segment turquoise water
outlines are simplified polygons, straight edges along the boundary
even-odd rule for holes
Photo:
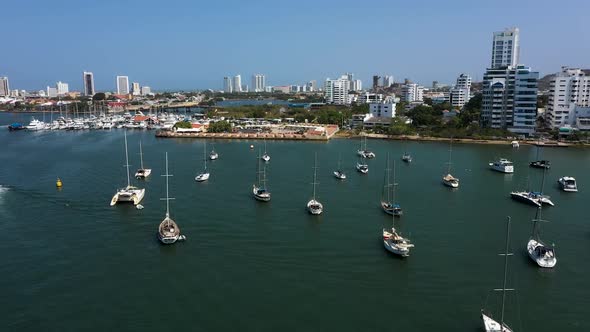
[[[545,149],[543,156],[554,163],[547,175],[546,190],[557,206],[544,209],[543,239],[555,244],[559,261],[555,270],[542,270],[533,265],[524,250],[536,209],[510,200],[509,191],[525,187],[529,177],[532,188],[540,186],[542,171],[526,167],[535,155],[535,148],[455,144],[453,148],[454,176],[461,178],[461,188],[454,191],[440,184],[448,156],[448,144],[369,140],[369,146],[378,156],[369,162],[370,174],[362,176],[354,170],[358,140],[337,139],[326,143],[311,142],[267,141],[271,159],[267,171],[273,199],[269,204],[256,202],[250,195],[260,141],[213,141],[221,159],[210,163],[211,179],[206,183],[196,183],[193,178],[201,168],[203,140],[181,139],[156,139],[151,131],[128,132],[132,170],[139,165],[138,142],[142,139],[146,166],[153,168],[152,177],[139,185],[147,189],[142,211],[129,206],[108,206],[117,188],[125,185],[123,134],[121,130],[88,132],[1,132],[0,177],[0,250],[3,254],[0,325],[7,331],[119,330],[146,331],[180,329],[192,331],[256,330],[343,331],[399,330],[412,331],[480,331],[479,311],[484,304],[496,314],[500,297],[489,290],[501,286],[503,259],[496,254],[503,251],[506,215],[512,216],[511,249],[515,255],[509,261],[509,286],[518,290],[508,296],[506,320],[516,331],[589,331],[590,291],[586,284],[590,270],[590,221],[583,207],[590,200],[589,151],[577,149]],[[381,229],[392,222],[378,207],[387,152],[397,159],[398,199],[405,211],[397,227],[417,245],[408,259],[400,259],[388,254],[381,244]],[[188,241],[162,247],[156,239],[157,226],[165,214],[163,169],[166,150],[170,159],[172,214]],[[318,153],[319,200],[324,204],[324,214],[316,218],[304,210],[311,194],[314,152]],[[487,170],[488,161],[504,156],[515,162],[516,174],[505,175]],[[559,191],[555,181],[564,174],[576,177],[581,192],[568,194]],[[348,179],[340,182],[331,176],[340,154]],[[401,164],[400,157],[406,148],[415,156],[412,165]],[[65,182],[62,191],[54,187],[58,176]]]

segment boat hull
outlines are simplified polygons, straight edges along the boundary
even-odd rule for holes
[[[203,182],[208,180],[210,176],[210,173],[201,173],[195,177],[195,181],[199,182]]]
[[[531,238],[527,244],[527,251],[531,259],[539,266],[545,268],[552,268],[556,265],[557,261],[553,248],[549,248],[541,242]]]
[[[140,169],[135,173],[135,177],[138,179],[144,179],[150,176],[151,174],[151,169]]]
[[[346,179],[346,175],[343,173],[338,171],[334,171],[333,173],[336,178],[342,180]]]
[[[408,257],[410,253],[410,249],[414,245],[407,243],[406,239],[399,237],[393,228],[391,233],[388,229],[383,229],[383,244],[385,249],[389,252],[398,256],[403,257]]]
[[[160,224],[158,228],[158,238],[162,244],[172,244],[179,240],[180,234],[180,230],[177,224],[170,218],[166,217]]]
[[[535,199],[529,196],[528,193],[522,192],[512,192],[510,195],[512,199],[520,202],[538,207],[542,204]]]
[[[307,209],[310,214],[315,215],[320,215],[323,211],[323,205],[319,202],[315,200],[310,200],[307,204]]]
[[[512,331],[506,324],[502,324],[503,326],[495,320],[489,315],[488,315],[482,311],[482,319],[484,327],[485,332],[512,332]]]
[[[253,186],[253,195],[256,200],[264,202],[269,202],[271,199],[271,195],[269,192],[265,191],[261,192],[260,188]]]
[[[358,172],[359,172],[363,174],[367,174],[368,172],[368,166],[366,165],[361,164],[357,164],[356,168]]]
[[[137,205],[141,202],[144,197],[145,193],[145,189],[131,188],[124,188],[126,189],[119,190],[113,197],[111,201],[110,205],[113,206],[120,203],[133,203],[133,205]]]

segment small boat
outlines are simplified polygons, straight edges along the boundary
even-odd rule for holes
[[[346,179],[346,176],[344,172],[342,171],[341,166],[341,160],[339,155],[338,165],[337,170],[333,172],[333,173],[336,178],[341,180]]]
[[[558,183],[561,189],[566,192],[578,192],[577,185],[575,178],[567,176],[563,176],[565,177],[561,177],[558,181]]]
[[[500,255],[504,256],[504,274],[503,285],[501,289],[498,290],[502,292],[501,310],[500,319],[498,322],[489,312],[486,312],[483,308],[481,311],[481,315],[484,328],[485,332],[511,332],[513,331],[504,321],[506,291],[511,291],[514,289],[507,289],[506,286],[507,279],[508,257],[514,255],[508,252],[509,248],[510,219],[508,216],[507,221],[506,239],[505,252]]]
[[[308,201],[307,205],[307,209],[310,214],[314,215],[318,215],[322,213],[323,211],[323,205],[316,198],[316,185],[320,183],[317,182],[317,153],[316,153],[314,161],[314,176],[312,186],[313,186],[313,190],[312,199]]]
[[[402,155],[402,161],[406,162],[407,163],[411,163],[412,161],[412,156],[408,153],[407,152]]]
[[[544,244],[540,238],[539,229],[538,222],[548,222],[541,219],[541,211],[543,207],[539,206],[536,213],[535,219],[532,220],[533,224],[533,228],[531,237],[528,242],[526,248],[530,258],[539,266],[545,268],[552,268],[556,265],[557,261],[554,247],[550,247]]]
[[[141,168],[136,171],[135,176],[138,179],[144,179],[150,176],[151,172],[151,169],[147,169],[144,167],[143,158],[142,145],[140,140],[139,146],[140,144],[140,154]]]
[[[16,122],[9,125],[8,128],[11,131],[16,131],[25,129],[25,127],[20,123],[19,123]]]
[[[452,161],[451,163],[452,157],[452,139],[451,139],[449,151],[449,159],[448,164],[447,175],[443,176],[442,181],[442,183],[446,186],[453,188],[458,188],[459,186],[459,179],[451,175],[451,171]]]
[[[376,157],[375,153],[367,149],[367,138],[365,135],[364,140],[364,148],[363,145],[363,141],[361,137],[360,147],[358,151],[357,149],[357,154],[358,156],[363,158],[367,158],[371,159]]]
[[[356,165],[356,167],[357,171],[363,174],[367,174],[369,170],[368,167],[368,165],[360,160],[360,157],[359,160]]]
[[[122,203],[129,202],[135,205],[139,204],[143,198],[145,194],[145,189],[135,187],[131,185],[130,180],[130,176],[128,154],[127,141],[126,130],[124,134],[125,140],[125,154],[126,158],[127,180],[127,186],[124,188],[118,190],[111,200],[110,205],[113,206],[118,203]]]
[[[396,203],[395,188],[398,185],[395,181],[395,160],[393,163],[393,184],[390,180],[391,169],[389,163],[389,154],[387,154],[385,172],[384,179],[384,183],[382,191],[380,204],[384,212],[391,215],[400,216],[404,213],[400,205],[401,204]]]
[[[212,160],[217,160],[219,157],[218,153],[214,150],[214,149],[213,147],[209,155],[209,159]]]
[[[170,208],[169,203],[173,198],[169,198],[169,179],[172,175],[169,174],[168,169],[168,156],[166,151],[166,174],[162,176],[166,177],[166,198],[162,200],[166,200],[166,212],[165,217],[159,225],[158,230],[158,239],[164,244],[172,244],[176,242],[180,239],[184,239],[184,236],[180,235],[180,229],[174,220],[170,216]]]
[[[529,166],[535,168],[540,168],[549,169],[551,166],[550,161],[546,160],[536,160],[538,161],[533,161],[529,163]]]
[[[270,157],[268,153],[267,154],[266,145],[266,140],[264,140],[264,153],[261,158],[263,161],[268,162],[270,161]]]
[[[497,161],[489,163],[489,165],[492,170],[504,173],[512,173],[514,172],[514,168],[513,163],[508,160],[504,158],[502,158]]]
[[[257,160],[257,176],[258,180],[256,185],[254,183],[252,191],[254,198],[259,201],[266,202],[271,201],[271,194],[268,190],[266,186],[267,179],[266,178],[266,163],[260,168],[260,151],[259,153],[259,157]]]
[[[203,182],[208,180],[210,176],[210,174],[207,170],[207,166],[206,149],[206,143],[204,142],[203,158],[204,168],[203,172],[199,174],[195,177],[195,181],[199,182]]]
[[[541,203],[534,195],[530,195],[533,193],[532,192],[524,191],[515,191],[510,193],[511,198],[517,201],[525,203],[539,207],[540,205],[541,207]]]
[[[517,141],[512,141],[511,144],[512,147],[515,148],[519,148],[519,142]]]

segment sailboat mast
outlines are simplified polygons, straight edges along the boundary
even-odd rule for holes
[[[169,199],[170,201],[169,194],[169,177],[170,177],[168,169],[168,155],[166,151],[166,206],[167,208],[166,213],[166,217],[169,217]]]
[[[395,202],[395,191],[396,185],[397,185],[395,181],[396,181],[395,164],[395,159],[393,162],[393,175],[392,192],[392,206]]]
[[[204,167],[205,173],[207,169],[207,165],[206,150],[206,142],[204,142],[203,157],[204,163]]]
[[[126,131],[125,129],[124,133],[125,147],[126,165],[125,165],[127,169],[127,185],[129,188],[130,184],[130,179],[129,166],[128,152],[128,148]]]
[[[449,154],[448,171],[447,173],[450,174],[451,170],[452,160],[452,138],[450,142]]]
[[[141,139],[139,143],[140,147],[140,157],[141,165],[141,169],[144,169],[143,159],[142,146]]]
[[[390,192],[391,182],[390,176],[391,174],[390,161],[390,157],[389,153],[387,153],[386,164],[386,174],[387,178],[386,183],[387,197],[387,202],[393,205],[393,201],[391,201],[391,190]]]
[[[316,191],[317,173],[317,153],[316,151],[314,158],[314,170],[313,187],[313,200],[315,200],[316,196]]]
[[[501,320],[500,325],[502,330],[504,327],[504,320],[505,304],[506,292],[507,274],[508,260],[508,256],[513,254],[508,253],[509,247],[509,241],[510,229],[511,217],[507,217],[506,240],[505,251],[503,255],[505,256],[504,269],[504,274],[502,292],[502,299],[501,316]]]

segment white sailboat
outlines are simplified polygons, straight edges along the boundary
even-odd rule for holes
[[[199,182],[203,182],[208,180],[210,176],[210,174],[207,169],[206,147],[206,143],[204,142],[203,158],[204,168],[203,172],[199,174],[195,177],[195,181]]]
[[[395,216],[396,215],[392,214],[392,225],[391,229],[383,228],[382,236],[384,248],[388,251],[396,255],[403,257],[408,257],[410,253],[410,249],[414,247],[414,243],[413,245],[408,238],[404,238],[400,233],[398,233],[395,227]]]
[[[375,153],[367,149],[367,138],[365,135],[364,140],[364,148],[363,145],[363,140],[361,136],[360,147],[358,151],[357,149],[357,153],[359,157],[365,158],[369,158],[371,159],[376,157]]]
[[[341,166],[341,156],[339,155],[337,170],[333,172],[333,173],[336,178],[341,180],[346,179],[346,176],[344,172],[342,171]]]
[[[140,148],[140,154],[141,168],[136,171],[135,176],[138,179],[144,179],[150,176],[152,170],[144,167],[143,158],[142,145],[141,141],[139,142]]]
[[[213,146],[213,143],[212,145],[212,149],[209,155],[209,159],[212,160],[217,160],[219,157],[218,153],[215,150]]]
[[[394,215],[395,216],[400,216],[404,213],[400,205],[401,204],[396,203],[395,188],[397,186],[395,174],[395,160],[393,163],[393,184],[390,180],[391,169],[389,163],[389,154],[387,154],[383,188],[380,203],[382,208],[385,213]]]
[[[448,164],[447,175],[443,176],[442,181],[444,185],[453,188],[458,188],[459,186],[459,179],[454,177],[451,175],[452,157],[452,139],[451,139],[449,151],[449,159]]]
[[[166,177],[166,198],[161,200],[166,200],[166,212],[165,217],[159,225],[158,230],[158,239],[164,244],[172,244],[179,240],[184,240],[185,236],[180,234],[180,229],[174,220],[170,216],[170,212],[169,201],[175,199],[169,197],[169,179],[172,175],[169,174],[168,167],[168,156],[166,151],[166,174],[161,176]]]
[[[263,165],[261,170],[260,163],[260,149],[259,151],[259,156],[257,159],[257,183],[253,185],[252,193],[255,199],[259,201],[266,202],[270,201],[271,197],[271,193],[268,190],[266,186],[266,174],[265,170],[266,168],[266,164]]]
[[[317,153],[315,154],[314,165],[314,176],[312,186],[313,184],[313,194],[312,198],[307,204],[307,210],[313,215],[318,215],[322,213],[323,211],[323,205],[317,200],[316,199],[316,185],[318,184],[317,179]]]
[[[270,157],[268,153],[267,154],[266,144],[266,140],[264,140],[264,153],[261,158],[263,161],[268,162],[270,161]]]
[[[361,157],[359,157],[357,163],[356,162],[356,167],[357,171],[363,174],[367,174],[369,170],[368,166],[369,165],[365,163]]]
[[[131,185],[130,180],[130,176],[128,155],[128,151],[126,130],[124,134],[125,144],[125,148],[126,164],[125,166],[127,170],[127,185],[125,188],[119,189],[112,199],[110,205],[113,206],[118,203],[129,202],[133,203],[134,205],[138,205],[144,197],[145,193],[145,189],[135,187]]]
[[[557,261],[554,246],[550,247],[544,244],[542,240],[540,239],[538,222],[549,222],[541,219],[542,206],[539,206],[536,213],[535,219],[532,220],[533,224],[533,228],[531,237],[527,244],[527,251],[530,257],[538,266],[546,268],[552,268],[556,265]]]
[[[506,291],[512,291],[513,289],[506,289],[507,274],[508,260],[508,256],[512,256],[513,254],[508,252],[509,248],[510,219],[510,218],[509,216],[507,220],[506,239],[505,252],[499,255],[505,256],[504,268],[504,272],[503,287],[500,289],[495,289],[495,291],[502,291],[502,300],[500,320],[499,322],[493,318],[491,314],[481,309],[481,315],[485,331],[488,332],[510,332],[514,331],[504,322],[505,301],[506,295]]]

